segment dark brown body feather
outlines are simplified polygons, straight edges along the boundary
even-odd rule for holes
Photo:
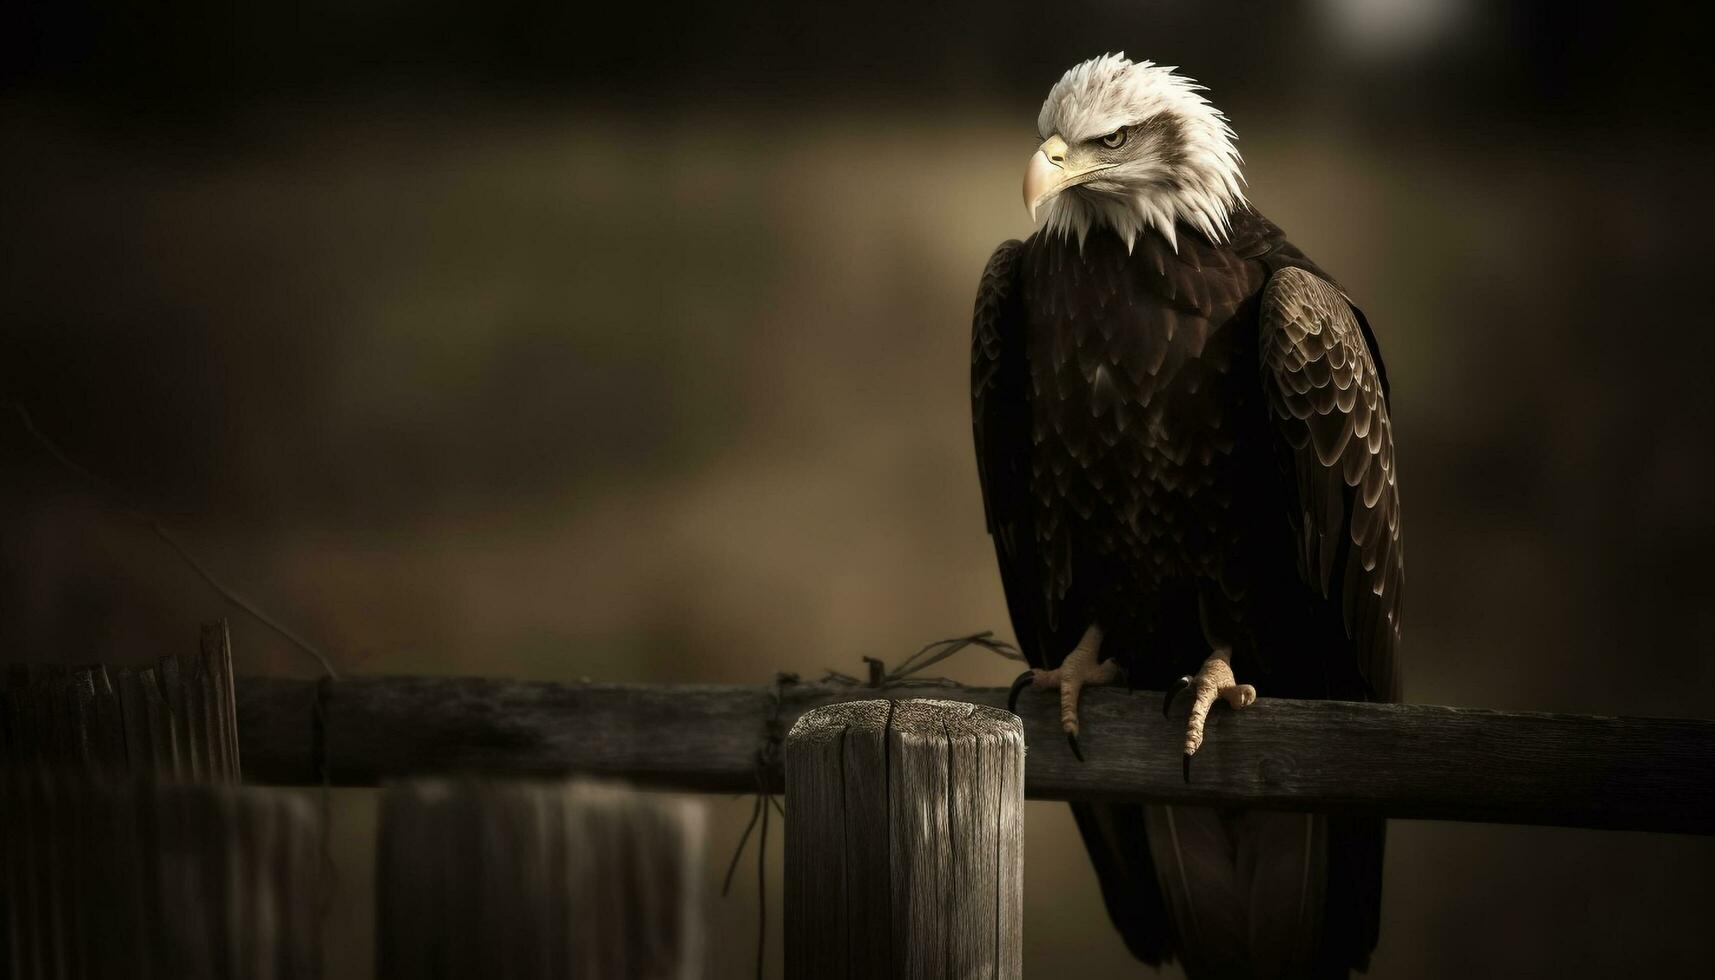
[[[1155,233],[1141,237],[1130,254],[1117,236],[1098,228],[1085,243],[1040,234],[998,248],[979,289],[973,335],[973,412],[980,477],[1015,632],[1034,665],[1056,665],[1093,621],[1104,628],[1103,656],[1119,659],[1133,685],[1157,689],[1196,669],[1215,646],[1231,647],[1236,676],[1272,697],[1397,699],[1396,645],[1403,556],[1384,368],[1368,326],[1335,286],[1265,218],[1246,208],[1234,215],[1231,241],[1217,246],[1182,226],[1177,251]],[[1114,919],[1139,958],[1156,963],[1178,947],[1152,860],[1141,807],[1074,805]],[[1317,917],[1321,974],[1363,964],[1373,944],[1380,879],[1381,823],[1329,820],[1326,827],[1326,914]]]

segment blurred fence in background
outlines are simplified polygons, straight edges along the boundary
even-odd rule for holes
[[[326,815],[297,793],[238,786],[240,717],[235,711],[226,623],[205,626],[201,655],[163,657],[154,669],[119,669],[116,694],[107,667],[11,669],[0,687],[0,963],[14,980],[216,979],[313,980],[324,975],[323,922],[337,877],[328,865]],[[407,782],[389,788],[380,819],[376,977],[497,976],[527,980],[586,977],[685,980],[703,976],[702,807],[690,801],[595,783],[464,781]],[[323,706],[311,699],[297,719],[306,732],[320,731]],[[326,765],[310,761],[312,780]]]

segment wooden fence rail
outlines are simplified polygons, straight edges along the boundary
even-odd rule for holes
[[[1082,700],[1084,764],[1074,759],[1058,730],[1058,704],[1049,693],[1027,691],[1019,706],[1028,742],[1026,796],[1039,799],[1117,799],[1371,813],[1396,817],[1715,834],[1715,721],[1596,717],[1435,707],[1262,699],[1244,711],[1216,710],[1189,785],[1179,771],[1184,708],[1164,719],[1159,693],[1093,688]],[[469,678],[375,677],[327,682],[323,728],[314,725],[317,682],[240,677],[236,690],[239,737],[247,780],[302,785],[318,782],[316,739],[324,738],[329,777],[336,785],[372,785],[385,778],[476,772],[492,777],[577,773],[623,778],[661,787],[705,791],[781,790],[783,783],[779,745],[796,718],[814,707],[854,700],[923,698],[1005,706],[1005,690],[919,682],[876,688],[846,684],[790,683],[756,686],[566,684]]]

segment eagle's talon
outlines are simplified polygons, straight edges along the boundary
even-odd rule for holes
[[[1023,689],[1031,684],[1035,675],[1035,670],[1031,669],[1024,672],[1012,682],[1009,692],[1007,704],[1007,711],[1016,714],[1017,701]]]
[[[1218,647],[1207,659],[1190,681],[1195,697],[1189,713],[1184,741],[1184,778],[1189,782],[1190,757],[1198,751],[1204,740],[1207,715],[1216,700],[1225,700],[1235,709],[1247,707],[1255,701],[1256,691],[1252,685],[1237,683],[1230,664],[1230,650]]]
[[[1061,710],[1060,721],[1074,755],[1082,762],[1084,758],[1076,736],[1079,728],[1078,701],[1084,686],[1115,684],[1123,673],[1116,662],[1097,660],[1102,636],[1099,626],[1092,623],[1077,647],[1067,654],[1057,668],[1029,670],[1015,679],[1009,691],[1008,708],[1016,713],[1016,702],[1024,687],[1033,686],[1058,689]]]
[[[1170,708],[1176,697],[1190,686],[1193,679],[1191,675],[1185,675],[1172,683],[1164,693],[1163,704],[1163,716],[1168,718]]]

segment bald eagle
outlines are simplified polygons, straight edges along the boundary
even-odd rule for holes
[[[1373,331],[1345,292],[1247,202],[1232,129],[1196,83],[1172,69],[1118,54],[1076,65],[1052,87],[1038,117],[1039,145],[1024,176],[1025,205],[1045,223],[1026,240],[1002,243],[983,272],[974,313],[972,396],[976,453],[987,518],[1015,633],[1033,668],[1016,686],[1059,688],[1063,726],[1077,753],[1079,688],[1111,682],[1192,693],[1183,752],[1186,779],[1213,701],[1248,706],[1258,690],[1278,697],[1397,701],[1403,547],[1386,374]],[[1190,976],[1341,976],[1366,966],[1377,937],[1384,824],[1380,820],[1191,807],[1073,803],[1112,920],[1135,956],[1151,964],[1178,957]]]

